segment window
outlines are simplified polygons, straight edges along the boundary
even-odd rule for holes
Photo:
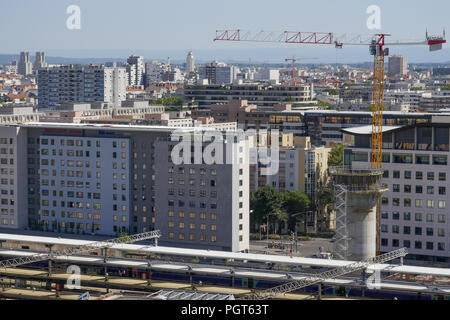
[[[415,213],[415,221],[419,222],[422,221],[422,213]]]
[[[397,225],[392,225],[392,233],[397,234],[399,233],[399,226]]]
[[[403,234],[408,235],[410,234],[411,230],[412,229],[408,226],[404,226],[403,229]]]
[[[400,177],[400,171],[393,171],[393,178],[395,179],[399,179]]]
[[[434,200],[427,200],[427,208],[434,208]]]
[[[399,215],[400,217],[399,212],[393,212],[393,218],[391,219],[395,220],[399,220]]]
[[[415,202],[415,207],[418,208],[422,208],[423,204],[423,201],[420,199],[416,199]]]
[[[393,198],[392,205],[393,206],[399,206],[400,204],[400,199],[398,198]]]
[[[404,192],[407,193],[411,193],[411,185],[404,185]]]
[[[428,213],[427,215],[426,213],[426,221],[429,222],[434,222],[434,215],[432,213]]]
[[[434,156],[432,157],[433,159],[433,165],[447,165],[447,156]]]
[[[426,242],[426,249],[429,250],[433,250],[433,242]]]
[[[415,227],[415,235],[422,235],[422,228],[420,227]]]
[[[412,173],[411,175],[411,171],[405,171],[404,174],[404,178],[407,179],[411,179]]]
[[[434,180],[434,172],[427,172],[427,180],[431,180],[430,181]]]
[[[446,195],[446,187],[439,187],[439,195]]]
[[[406,221],[410,221],[411,217],[411,213],[409,212],[404,212],[403,217],[404,220]]]
[[[444,200],[439,200],[438,203],[438,208],[441,209],[445,209],[446,207],[446,201]]]
[[[415,248],[418,249],[422,249],[422,242],[420,241],[415,241]]]
[[[427,194],[433,195],[434,193],[434,187],[432,186],[427,186]]]
[[[439,214],[438,217],[438,223],[445,223],[446,219],[445,220],[446,216],[442,214]]]
[[[433,236],[434,232],[433,228],[426,228],[426,235],[429,236]]]
[[[422,180],[423,178],[423,172],[419,171],[417,171],[416,174],[416,180]]]
[[[400,192],[400,185],[398,184],[393,184],[393,192]]]

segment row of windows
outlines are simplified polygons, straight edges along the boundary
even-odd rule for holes
[[[210,180],[209,186],[213,187],[217,186],[217,184],[216,180]],[[179,178],[178,180],[178,184],[181,185],[185,185],[185,179],[183,178]],[[196,185],[196,179],[189,179],[189,185],[193,186]],[[174,178],[170,177],[168,179],[168,184],[174,184],[175,182]],[[200,186],[206,186],[206,180],[202,179],[200,179]]]
[[[14,209],[0,208],[0,211],[1,215],[8,215],[8,211],[9,213],[9,214],[13,215],[14,213]]]
[[[2,225],[15,225],[15,221],[16,220],[12,219],[3,218],[0,220]]]
[[[423,221],[423,213],[415,213],[414,216],[414,221],[420,222]],[[436,216],[432,213],[428,213],[424,216],[426,217],[426,222],[434,222],[434,216]],[[446,221],[446,215],[444,214],[438,214],[438,220],[436,220],[440,223],[445,223]],[[410,221],[411,219],[411,212],[404,212],[403,215],[403,220],[406,221]],[[400,213],[398,212],[392,212],[392,220],[399,220],[400,218]],[[382,215],[382,219],[389,219],[389,213],[387,212],[382,212],[381,217]]]
[[[13,158],[9,159],[9,162],[7,158],[1,158],[0,160],[0,164],[5,165],[7,165],[9,163],[10,165],[14,165],[14,160]]]
[[[425,249],[428,250],[434,250],[435,247],[433,242],[426,242],[425,245]],[[417,249],[424,249],[422,243],[423,245],[422,241],[414,241],[414,248]],[[392,239],[392,247],[400,247],[400,240],[396,239]],[[445,243],[437,243],[437,250],[441,251],[445,251]],[[403,240],[403,247],[410,248],[411,248],[411,241],[409,240]],[[381,239],[381,245],[384,246],[388,246],[389,244],[388,239]]]
[[[101,220],[101,214],[96,214],[88,213],[86,214],[82,212],[75,212],[71,211],[65,212],[67,211],[61,211],[59,215],[61,218],[80,219],[85,219],[85,217],[90,220]],[[56,217],[56,211],[54,210],[41,210],[39,214],[43,217],[47,217],[51,216],[52,217]]]
[[[178,224],[178,228],[180,229],[184,229],[185,227],[185,222],[179,222]],[[175,222],[173,221],[169,221],[168,223],[168,227],[170,228],[174,228],[175,226]],[[210,231],[217,231],[217,225],[213,224],[214,225],[210,225]],[[194,223],[189,223],[189,229],[196,229],[196,224]],[[200,224],[200,230],[206,230],[206,224]]]
[[[184,174],[185,172],[185,168],[183,167],[178,167],[178,171],[177,169],[178,174]],[[201,168],[200,167],[199,172],[201,175],[205,175],[206,174],[206,170],[205,168]],[[194,168],[189,168],[189,174],[193,175],[194,174],[196,173],[196,169]],[[213,175],[217,175],[217,170],[215,169],[210,169],[210,174]],[[174,173],[175,171],[174,167],[169,167],[168,169],[168,173]]]
[[[217,216],[215,213],[211,213],[210,215],[210,219],[214,221],[217,220]],[[201,213],[200,212],[199,217],[201,220],[205,220],[206,218],[206,213]],[[179,212],[178,213],[178,217],[181,218],[185,218],[185,212],[181,211]],[[195,219],[196,217],[196,213],[191,212],[188,216],[190,217],[188,218]],[[168,213],[168,217],[171,218],[175,216],[175,215],[174,211],[169,211]]]
[[[6,148],[0,148],[0,154],[5,155],[7,155],[8,153],[8,149]],[[11,155],[15,154],[14,153],[14,149],[10,148],[9,149],[9,154]]]
[[[65,202],[67,201],[61,201],[60,203],[60,207],[65,208],[65,207],[70,208],[76,208],[81,209],[85,208],[88,209],[101,210],[101,204],[97,203],[92,204],[88,202],[84,203],[85,202],[77,202],[71,201]],[[49,207],[50,205],[50,200],[44,199],[42,200],[41,201],[41,205],[44,207]],[[53,199],[52,203],[52,207],[58,207],[57,201]],[[126,211],[126,207],[125,206],[125,210],[122,211]]]
[[[7,169],[9,168],[0,168],[0,175],[14,175],[14,170],[13,168]]]
[[[60,138],[59,143],[62,146],[66,145],[69,146],[83,147],[84,141],[80,139],[75,140],[69,139],[65,140]],[[39,140],[41,145],[49,145],[49,141],[51,145],[55,145],[55,139],[50,139],[50,142],[48,138],[40,138],[42,139],[37,138],[35,143],[39,144]],[[99,140],[95,140],[95,146],[99,148],[100,146],[101,148],[101,141]],[[93,146],[93,144],[91,140],[87,140],[86,142],[86,146],[89,147]],[[35,141],[34,138],[28,138],[28,144],[34,144]],[[122,142],[122,146],[124,143],[126,142]]]
[[[168,200],[168,206],[170,207],[174,207],[175,205],[175,200]],[[178,201],[178,207],[185,207],[185,201],[179,200]],[[206,208],[207,206],[208,205],[204,202],[200,202],[199,204],[199,208]],[[196,203],[192,201],[189,201],[189,206],[190,208],[194,208],[196,207]],[[212,209],[216,209],[217,207],[217,203],[213,202],[215,203],[210,203],[210,208]],[[239,205],[240,208],[242,208],[242,202],[240,202]]]
[[[181,240],[185,240],[186,238],[184,233],[179,233],[178,235],[178,239]],[[189,234],[189,240],[194,241],[196,240],[196,235],[194,234]],[[211,236],[210,237],[210,242],[217,242],[217,236],[213,235]],[[199,235],[199,240],[202,241],[206,241],[206,235],[202,234]],[[169,234],[169,239],[173,239],[175,238],[175,234],[172,232],[170,233]]]
[[[435,190],[436,188],[433,186],[426,186],[426,194],[433,195],[435,194]],[[416,194],[420,194],[424,193],[424,187],[420,185],[416,185],[415,188],[415,192]],[[446,195],[446,187],[441,186],[437,188],[438,195]],[[401,192],[400,184],[393,184],[392,188],[392,192],[398,193]],[[411,185],[404,185],[403,192],[406,193],[412,193],[412,189]]]
[[[441,209],[445,209],[446,207],[446,201],[444,200],[437,200],[439,201],[431,200],[427,200],[425,201],[421,199],[415,199],[415,207],[418,208],[423,208],[425,203],[426,207],[431,209],[436,207],[435,206],[435,205],[437,201],[437,208]],[[412,200],[409,198],[404,198],[403,201],[403,206],[406,207],[411,207],[412,205]],[[392,206],[400,206],[401,200],[400,202],[400,198],[392,198]],[[389,205],[389,198],[383,196],[382,201],[382,205]]]
[[[4,145],[8,144],[9,141],[9,144],[13,144],[14,143],[14,139],[12,138],[0,138],[0,144],[6,144]]]
[[[178,196],[185,196],[186,194],[186,190],[182,189],[178,189],[178,193],[177,191]],[[205,190],[200,190],[199,192],[199,196],[202,197],[206,197],[207,191]],[[189,190],[189,196],[191,197],[195,197],[196,195],[196,190]],[[216,198],[217,196],[217,191],[210,191],[210,197],[212,198]],[[175,195],[175,189],[171,188],[169,188],[168,191],[168,195]],[[239,192],[242,193],[242,191]]]
[[[400,226],[396,225],[392,225],[391,232],[394,234],[399,234],[400,232]],[[421,227],[415,227],[414,230],[414,235],[423,235],[423,228]],[[434,229],[432,228],[425,228],[425,235],[428,236],[434,236]],[[407,235],[411,234],[411,227],[409,226],[403,226],[403,234]],[[445,233],[445,229],[439,228],[437,230],[437,235],[440,237],[445,237],[446,231]],[[381,232],[385,233],[389,233],[387,225],[381,225]]]
[[[423,180],[424,178],[424,173],[421,171],[416,171],[415,174],[415,179],[418,180]],[[434,172],[427,172],[426,174],[427,180],[431,181],[435,180],[436,176]],[[412,179],[412,171],[411,171],[405,170],[407,171],[404,171],[403,179],[407,179],[408,180]],[[439,172],[437,175],[439,181],[446,181],[446,173],[444,172]],[[396,170],[395,169],[392,173],[392,178],[395,179],[400,179],[401,177],[400,171]],[[389,172],[387,169],[385,172],[384,170],[383,178],[389,178]]]
[[[78,160],[79,161],[71,160],[60,160],[60,166],[63,167],[65,166],[70,167],[84,167],[89,168],[90,166],[90,162],[88,161],[82,162],[84,161]],[[55,166],[56,162],[54,159],[47,159],[43,158],[45,159],[41,159],[41,165],[46,165]],[[101,163],[100,161],[96,161],[96,168],[101,168]],[[29,158],[28,160],[28,164],[32,164],[34,163],[34,159],[33,158]],[[100,156],[101,155],[97,156],[100,157]]]

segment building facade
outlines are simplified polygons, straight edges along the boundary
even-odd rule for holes
[[[450,255],[450,215],[448,209],[449,202],[448,197],[450,171],[449,166],[450,147],[449,149],[450,125],[438,117],[437,121],[426,125],[394,126],[384,128],[383,139],[383,160],[382,167],[384,171],[383,182],[388,185],[389,191],[382,195],[381,220],[381,251],[388,252],[404,246],[408,249],[408,257],[416,260],[442,262],[448,262]],[[352,144],[344,149],[344,163],[358,169],[370,167],[370,127],[364,127],[344,130],[351,140]]]
[[[120,102],[126,99],[126,92],[127,78],[126,69],[124,68],[98,66],[78,67],[71,65],[61,67],[45,68],[39,69],[37,78],[38,84],[38,108],[55,108],[58,104],[68,102],[95,102],[99,101],[113,103],[120,106]]]
[[[314,93],[312,84],[292,85],[278,85],[255,83],[250,84],[212,85],[186,85],[184,93],[187,100],[192,100],[198,103],[199,107],[208,107],[213,104],[224,103],[234,100],[245,100],[260,107],[269,107],[280,103],[301,104],[313,103],[312,100]]]
[[[25,76],[32,74],[33,70],[33,66],[30,60],[29,53],[30,52],[21,52],[20,55],[20,59],[18,63],[18,74]]]
[[[1,199],[0,227],[72,233],[77,234],[93,234],[115,236],[121,233],[135,234],[160,228],[163,232],[161,244],[197,248],[207,248],[232,251],[244,251],[248,249],[249,200],[248,195],[248,162],[244,145],[245,141],[236,140],[236,148],[225,154],[236,158],[239,162],[209,165],[171,165],[169,148],[176,144],[169,139],[175,128],[147,126],[52,123],[29,123],[0,127],[0,160],[2,164],[0,185]],[[184,211],[186,220],[184,239],[169,228],[170,211],[177,215]],[[179,129],[189,134],[194,128]],[[179,205],[184,202],[184,208]]]
[[[407,58],[404,56],[398,55],[394,55],[389,57],[389,59],[388,72],[389,76],[403,75],[407,75],[408,73],[408,69]]]

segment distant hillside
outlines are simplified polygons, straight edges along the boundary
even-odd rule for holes
[[[76,58],[58,57],[46,56],[45,59],[47,63],[52,64],[92,64],[90,63],[99,64],[103,64],[109,62],[121,62],[127,60],[122,58]],[[0,54],[0,65],[9,64],[15,60],[19,61],[21,55],[16,55]],[[30,56],[30,60],[33,62],[35,58],[34,56]]]

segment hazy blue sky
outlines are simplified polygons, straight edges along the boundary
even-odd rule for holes
[[[374,33],[366,28],[367,15],[366,10],[369,5],[375,4],[381,6],[382,32],[388,32],[401,39],[417,38],[423,39],[426,27],[435,34],[441,34],[444,27],[450,31],[450,0],[316,0],[312,1],[290,0],[188,0],[122,0],[0,0],[0,36],[1,42],[0,53],[17,53],[22,50],[34,51],[39,50],[67,56],[82,55],[81,51],[88,50],[97,56],[114,56],[115,49],[135,51],[188,50],[214,50],[224,48],[242,49],[249,48],[267,48],[271,47],[288,48],[286,53],[290,55],[289,46],[276,44],[265,44],[213,42],[216,29],[227,28],[238,28],[254,30],[281,30],[318,31],[342,33]],[[72,4],[80,5],[81,11],[81,30],[70,30],[66,28],[66,8]]]

